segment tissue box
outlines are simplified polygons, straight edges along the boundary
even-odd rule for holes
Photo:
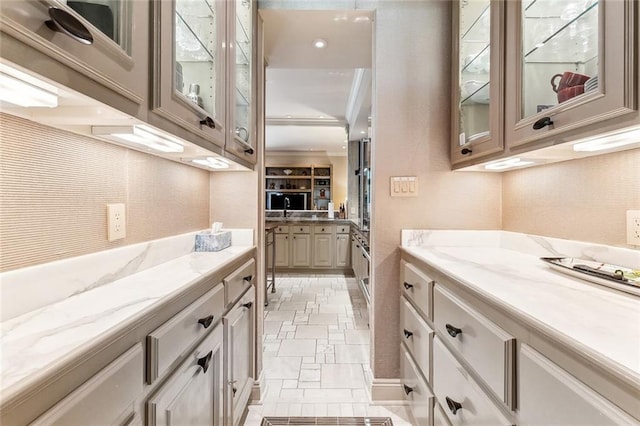
[[[208,233],[196,234],[195,239],[195,252],[217,252],[231,246],[231,238],[232,234],[231,231],[222,231],[215,233]]]

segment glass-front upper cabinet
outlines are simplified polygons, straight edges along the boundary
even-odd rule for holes
[[[506,139],[510,148],[544,139],[559,142],[558,136],[568,136],[565,132],[576,132],[588,125],[632,112],[634,105],[634,54],[637,50],[635,10],[639,6],[635,0],[523,0],[508,2],[508,33],[517,35],[507,40],[508,57],[507,76]]]
[[[225,127],[225,77],[226,3],[218,0],[157,0],[154,4],[154,38],[153,112],[203,139],[220,147],[224,147]],[[162,120],[154,124],[162,126]]]
[[[255,151],[255,103],[253,99],[256,90],[254,70],[255,66],[255,57],[254,28],[257,10],[254,1],[248,0],[232,0],[233,13],[230,13],[229,36],[232,41],[231,50],[231,57],[235,59],[230,65],[231,93],[229,99],[230,104],[229,109],[231,115],[227,149],[240,158],[254,163],[257,157]]]
[[[134,115],[138,112],[137,107],[145,102],[147,97],[149,35],[149,6],[147,2],[128,0],[47,0],[40,1],[3,0],[0,5],[1,56],[7,60],[116,107]],[[71,68],[107,88],[109,92],[98,90],[61,70],[60,65]],[[35,55],[45,55],[54,61],[41,60]]]
[[[504,2],[500,0],[460,0],[454,8],[453,19],[453,44],[456,51],[453,57],[453,69],[457,71],[453,78],[452,127],[453,140],[452,145],[451,158],[453,165],[503,150],[502,124],[503,64],[503,40]]]

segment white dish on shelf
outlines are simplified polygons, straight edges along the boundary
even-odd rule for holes
[[[288,176],[294,172],[290,169],[286,169],[282,171],[284,172],[283,173]]]

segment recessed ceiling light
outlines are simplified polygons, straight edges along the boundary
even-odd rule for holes
[[[313,42],[314,47],[318,48],[319,49],[325,48],[327,45],[327,41],[319,38],[320,39],[315,39]]]
[[[286,115],[286,118],[292,118],[292,115]]]
[[[361,133],[359,134],[364,134],[367,132],[363,130],[359,132]]]

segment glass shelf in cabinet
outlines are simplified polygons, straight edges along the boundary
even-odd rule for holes
[[[488,1],[487,5],[476,18],[460,38],[462,42],[479,42],[488,44],[490,40],[490,5]]]
[[[593,2],[582,10],[576,10],[572,15],[564,17],[560,14],[552,16],[548,14],[537,13],[537,9],[532,8],[541,3],[548,4],[549,0],[533,0],[525,10],[523,31],[536,36],[529,41],[525,37],[524,57],[526,63],[585,63],[598,57],[598,2]],[[533,9],[536,13],[528,14]]]
[[[246,50],[250,48],[250,43],[242,41],[236,41],[236,65],[243,65],[248,66],[250,63],[249,55],[248,57]]]
[[[177,18],[176,23],[176,61],[181,62],[215,62],[215,55],[199,37],[194,30],[187,23],[180,14],[176,13]]]

